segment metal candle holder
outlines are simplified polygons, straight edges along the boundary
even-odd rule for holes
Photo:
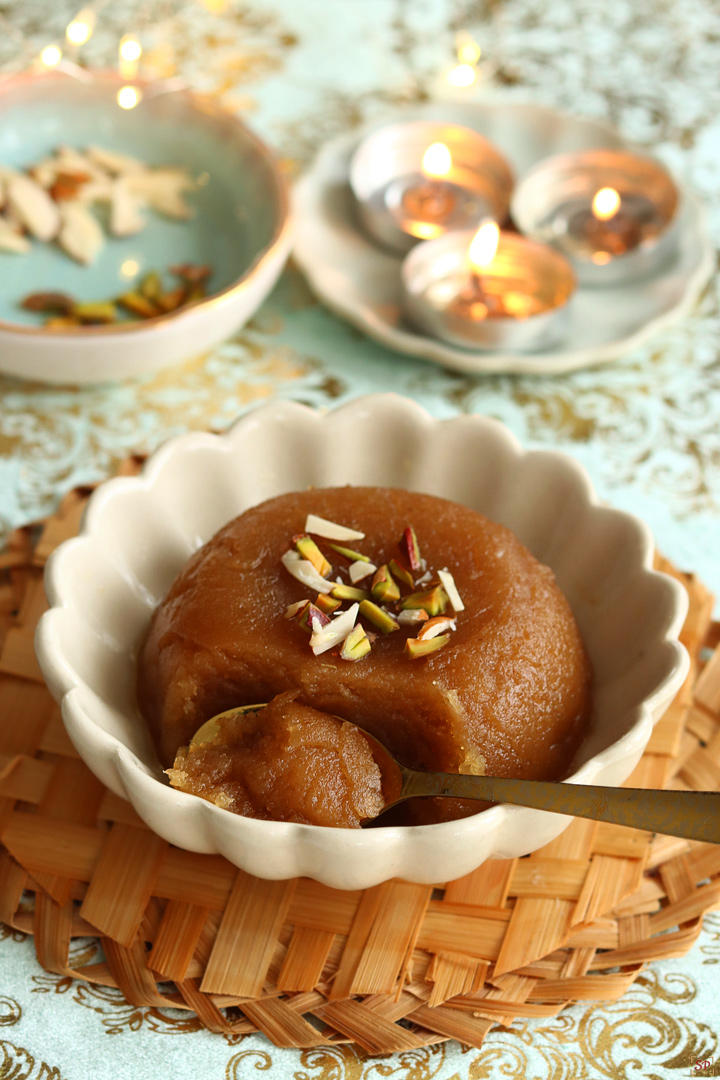
[[[401,270],[405,313],[420,330],[455,345],[478,349],[532,350],[552,344],[562,333],[567,319],[569,301],[575,289],[575,276],[568,260],[556,250],[513,233],[501,232],[496,253],[488,265],[473,269],[467,254],[476,231],[466,230],[447,233],[440,238],[418,244],[405,259]]]
[[[363,140],[353,156],[350,167],[350,185],[357,201],[360,219],[367,232],[384,246],[401,253],[408,252],[418,241],[439,237],[449,230],[464,229],[489,217],[501,223],[507,214],[513,182],[512,172],[505,160],[489,141],[474,131],[461,125],[424,121],[416,121],[383,127]],[[429,168],[423,165],[427,150],[440,146],[439,165]]]
[[[679,195],[676,185],[667,170],[652,158],[627,151],[599,149],[556,156],[543,160],[527,173],[517,187],[512,199],[512,217],[519,230],[533,239],[553,245],[571,260],[582,285],[612,285],[657,271],[676,249]]]

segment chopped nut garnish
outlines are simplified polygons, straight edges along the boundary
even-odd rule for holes
[[[332,570],[332,566],[320,550],[314,540],[308,534],[300,534],[293,537],[292,541],[300,555],[311,563],[318,573],[323,577],[328,577]]]
[[[70,314],[76,303],[72,297],[60,292],[39,292],[27,295],[21,303],[21,307],[27,310],[53,314]]]
[[[438,616],[428,620],[423,623],[417,635],[417,640],[427,640],[432,639],[447,631],[454,631],[456,628],[456,623],[453,619],[442,616]]]
[[[350,609],[334,616],[327,624],[313,631],[310,641],[311,646],[315,655],[319,655],[341,643],[355,626],[358,613],[359,606],[356,602]]]
[[[438,572],[439,579],[444,588],[454,612],[460,612],[466,609],[462,600],[451,572],[445,568]]]
[[[373,578],[371,586],[371,593],[374,599],[384,603],[390,603],[400,598],[400,591],[399,587],[393,578],[387,565],[383,565],[378,569]]]
[[[431,617],[443,614],[448,606],[448,598],[442,586],[438,585],[426,592],[418,592],[404,598],[400,601],[400,605],[401,609],[424,608]]]
[[[333,572],[331,564],[309,534],[310,530],[327,539],[346,539],[348,533],[362,539],[363,534],[314,515],[307,515],[306,532],[291,538],[296,550],[285,552],[282,562],[294,577],[318,589],[317,601],[303,600],[287,608],[286,618],[296,618],[303,627],[311,630],[311,645],[317,656],[342,641],[341,658],[355,661],[368,654],[378,633],[388,635],[404,626],[418,626],[417,637],[404,641],[404,655],[413,660],[435,652],[447,644],[456,628],[455,614],[464,608],[452,574],[445,567],[435,575],[421,556],[417,537],[411,525],[406,528],[400,545],[414,571],[421,570],[422,576],[418,580],[400,560],[393,559],[377,568],[369,556],[343,544],[331,543],[327,546],[350,562],[347,572],[353,584],[346,584],[338,575],[334,582],[326,580]],[[432,587],[403,596],[399,585],[413,588],[426,581]],[[357,583],[373,575],[369,590],[357,587]],[[359,615],[375,628],[375,634],[357,620]],[[352,602],[352,606],[343,610],[343,602]]]
[[[415,583],[411,574],[407,568],[403,566],[394,559],[391,559],[388,565],[390,570],[394,577],[411,588],[414,588]]]
[[[121,295],[118,299],[118,303],[128,311],[143,318],[151,318],[158,315],[161,312],[158,306],[139,292],[132,291]]]
[[[351,582],[354,584],[370,576],[375,572],[377,568],[374,563],[367,561],[356,561],[351,564],[348,570]]]
[[[427,621],[429,617],[426,611],[422,608],[418,609],[409,609],[400,611],[397,617],[400,624],[405,625],[410,625]]]
[[[349,548],[331,543],[328,546],[333,550],[344,556],[351,561],[359,561],[370,562],[370,557]]]
[[[361,601],[369,599],[369,592],[365,590],[342,584],[335,584],[331,590],[331,595],[336,598],[343,600]]]
[[[322,537],[331,540],[346,541],[364,539],[365,534],[356,530],[351,529],[315,515],[309,514],[306,519],[305,527],[305,531]]]
[[[87,302],[74,304],[70,314],[81,323],[90,325],[95,324],[107,324],[117,322],[117,310],[114,304],[110,302]]]
[[[299,625],[311,632],[316,632],[331,621],[328,615],[323,612],[312,602],[308,602],[298,618]]]
[[[344,640],[340,654],[342,659],[350,661],[358,661],[370,652],[371,648],[371,644],[363,626],[361,624],[357,624]]]
[[[322,577],[308,560],[304,560],[297,551],[288,551],[280,558],[283,564],[290,574],[302,583],[320,593],[331,593],[336,586]]]
[[[450,633],[427,640],[421,640],[417,638],[409,638],[405,641],[404,648],[404,653],[411,659],[417,659],[437,651],[443,647],[450,641],[451,635]]]
[[[382,633],[387,634],[399,629],[399,624],[394,616],[369,600],[363,600],[360,604],[360,614],[366,618],[376,626]]]
[[[324,594],[318,594],[315,603],[318,608],[326,614],[331,614],[334,612],[341,606],[342,602],[340,599],[335,599],[328,595]]]
[[[284,618],[288,619],[295,618],[298,614],[310,601],[302,600],[289,605],[286,609]]]
[[[402,538],[399,544],[400,550],[407,559],[411,571],[416,571],[422,568],[422,563],[419,546],[415,532],[412,526],[408,526],[404,531]]]

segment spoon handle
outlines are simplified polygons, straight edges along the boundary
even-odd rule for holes
[[[444,796],[513,804],[573,816],[584,817],[643,830],[720,844],[720,792],[675,791],[588,786],[565,783],[465,775],[422,773],[403,769],[402,799],[418,796]]]

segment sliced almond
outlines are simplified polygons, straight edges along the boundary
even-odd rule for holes
[[[337,615],[327,624],[314,631],[310,639],[310,644],[315,655],[319,655],[340,644],[354,628],[358,616],[359,606],[357,602],[347,610]]]
[[[427,613],[424,609],[408,609],[399,612],[397,619],[400,624],[405,625],[410,625],[427,621],[429,617]]]
[[[113,176],[123,176],[127,174],[141,172],[147,170],[147,165],[140,160],[124,153],[95,146],[89,146],[87,152],[87,158]]]
[[[282,557],[281,561],[290,574],[302,583],[320,593],[330,593],[335,587],[334,583],[323,578],[308,560],[303,560],[297,551],[288,551]]]
[[[375,573],[377,567],[370,561],[359,560],[352,563],[348,569],[350,580],[354,584]]]
[[[445,568],[437,573],[452,607],[455,612],[460,612],[466,609],[462,600],[451,572]]]
[[[84,173],[90,176],[92,180],[102,181],[109,178],[108,172],[90,160],[88,156],[70,147],[64,145],[57,148],[55,159],[56,166],[58,171]]]
[[[116,236],[128,236],[137,234],[145,227],[146,221],[140,210],[142,203],[129,189],[122,178],[113,182],[110,209],[110,232]]]
[[[80,203],[75,201],[63,203],[61,207],[62,225],[58,238],[60,245],[71,257],[84,264],[88,265],[92,263],[104,244],[103,232],[97,220],[89,209]]]
[[[8,252],[18,254],[22,254],[26,253],[30,250],[31,246],[26,237],[16,230],[14,226],[4,218],[0,217],[0,251]]]
[[[429,640],[447,632],[456,630],[456,622],[452,619],[439,616],[424,622],[417,635],[418,640]]]
[[[306,520],[305,527],[305,531],[322,537],[326,539],[343,541],[364,539],[365,535],[364,533],[338,524],[313,514],[308,514]]]
[[[151,207],[158,212],[179,219],[187,219],[193,216],[193,211],[183,197],[183,192],[193,190],[195,185],[188,172],[183,169],[163,168],[128,174],[125,179],[132,193],[146,200]]]
[[[39,240],[46,241],[53,239],[57,234],[61,224],[60,212],[56,204],[42,186],[30,177],[19,174],[10,178],[7,184],[7,201],[12,210],[29,232]]]

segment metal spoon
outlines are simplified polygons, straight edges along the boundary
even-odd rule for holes
[[[576,816],[678,837],[720,844],[720,792],[621,788],[485,776],[422,772],[410,769],[397,762],[381,742],[364,730],[360,729],[370,745],[374,757],[381,771],[385,811],[400,802],[417,797],[446,797],[511,804],[572,816]],[[238,707],[219,714],[202,725],[190,742],[194,744],[211,742],[218,730],[217,720],[263,709],[265,704]]]

